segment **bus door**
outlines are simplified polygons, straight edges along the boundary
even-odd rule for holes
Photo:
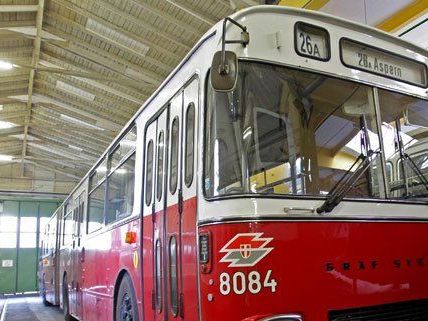
[[[180,262],[181,234],[182,191],[181,176],[181,152],[183,148],[181,136],[182,136],[182,122],[183,90],[179,94],[172,99],[170,107],[170,114],[168,127],[169,131],[168,166],[169,169],[167,177],[167,194],[166,225],[167,229],[166,234],[166,250],[165,252],[167,267],[166,271],[168,275],[165,278],[168,284],[167,288],[168,318],[170,320],[183,317],[183,312],[181,289],[181,266]]]
[[[182,204],[180,207],[181,211],[180,216],[180,260],[179,266],[181,286],[180,301],[180,315],[187,320],[198,320],[198,293],[196,276],[198,275],[197,254],[197,240],[195,227],[197,219],[196,182],[196,169],[197,157],[196,148],[197,126],[199,98],[199,79],[195,78],[184,88],[183,97],[182,127],[181,153],[181,191],[180,195]]]
[[[165,305],[165,262],[164,258],[165,238],[165,214],[164,187],[166,179],[164,174],[166,166],[167,134],[167,130],[168,108],[166,108],[150,126],[148,130],[151,128],[151,134],[147,132],[147,139],[153,141],[153,152],[154,156],[153,161],[153,176],[152,211],[153,232],[152,235],[152,263],[153,261],[152,270],[153,287],[152,290],[152,306],[155,315],[154,320],[164,321],[166,308]],[[152,127],[156,125],[156,130]]]
[[[70,294],[70,301],[74,304],[70,304],[70,310],[71,314],[79,318],[83,317],[82,316],[82,265],[84,258],[84,250],[81,243],[82,231],[85,203],[85,193],[83,190],[79,195],[74,201],[75,206],[74,215],[74,234],[72,256],[72,269],[73,277],[72,290]]]

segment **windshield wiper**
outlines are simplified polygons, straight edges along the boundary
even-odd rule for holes
[[[400,134],[401,130],[401,125],[399,119],[396,119],[395,123],[396,127],[396,137],[398,148],[400,158],[402,162],[401,163],[404,181],[405,193],[405,197],[410,197],[408,182],[404,164],[407,163],[411,166],[408,166],[413,170],[424,186],[428,192],[428,181],[423,174],[412,158],[405,152],[404,143]]]
[[[352,188],[359,179],[366,171],[370,166],[375,159],[378,154],[380,154],[380,150],[375,151],[369,150],[365,156],[363,153],[360,154],[352,165],[348,170],[339,180],[327,195],[325,202],[315,210],[319,214],[331,212],[343,199],[346,195],[348,191]],[[356,164],[358,164],[357,168],[353,173],[352,170]]]
[[[400,157],[402,160],[403,161],[407,161],[410,165],[409,167],[411,168],[420,180],[422,184],[428,192],[428,181],[423,174],[412,158],[408,154],[404,152],[400,152]],[[408,192],[406,196],[407,197],[409,197],[410,196]],[[407,183],[406,183],[407,185],[409,184]]]

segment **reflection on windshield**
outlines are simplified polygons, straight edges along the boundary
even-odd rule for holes
[[[373,93],[370,87],[317,74],[264,64],[241,62],[239,66],[240,72],[236,90],[230,93],[215,92],[208,83],[205,146],[205,192],[208,197],[229,194],[267,194],[326,195],[361,154],[366,155],[369,150],[379,149],[379,141],[373,102]],[[347,197],[382,197],[384,193],[380,168],[377,158],[347,193]]]

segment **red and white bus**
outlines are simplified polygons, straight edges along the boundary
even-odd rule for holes
[[[55,280],[51,273],[58,274],[58,292],[46,288],[46,299],[60,302],[67,320],[74,318],[84,321],[201,320],[240,320],[251,321],[428,320],[428,188],[424,161],[415,161],[408,151],[428,137],[428,51],[375,29],[316,12],[273,6],[260,6],[241,11],[211,28],[132,119],[56,213],[60,222],[57,231],[57,269],[42,265],[43,280]],[[388,169],[391,162],[402,167],[398,178]]]

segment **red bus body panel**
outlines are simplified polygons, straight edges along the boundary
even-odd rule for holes
[[[328,311],[356,307],[362,307],[395,302],[428,298],[428,223],[386,222],[334,222],[256,221],[213,225],[200,228],[200,232],[210,232],[212,236],[212,272],[208,274],[201,274],[201,307],[204,321],[217,320],[220,313],[227,311],[227,320],[253,320],[259,317],[277,314],[294,313],[301,314],[305,321],[328,321]],[[229,262],[219,262],[226,254],[219,251],[226,244],[238,233],[263,233],[263,237],[273,238],[268,246],[273,248],[266,256],[253,267],[228,267]],[[272,293],[269,288],[263,288],[259,294],[252,294],[247,291],[240,295],[233,293],[222,295],[219,290],[219,277],[222,272],[234,273],[240,271],[247,275],[251,271],[258,271],[263,276],[269,270],[273,271],[271,277],[277,281],[276,293]],[[207,294],[213,294],[213,301],[208,301]]]

